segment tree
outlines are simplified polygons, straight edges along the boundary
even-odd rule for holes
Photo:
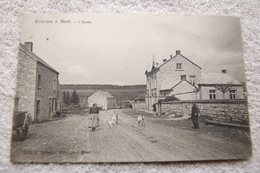
[[[69,106],[70,102],[70,97],[69,90],[66,95],[66,102]]]
[[[79,102],[79,98],[77,94],[75,88],[70,99],[70,102],[76,104],[76,106]]]
[[[220,91],[221,91],[223,95],[223,100],[224,98],[225,93],[231,90],[232,86],[232,82],[224,84],[215,84],[215,88]]]
[[[66,93],[64,90],[63,95],[63,103],[66,104],[67,104]]]

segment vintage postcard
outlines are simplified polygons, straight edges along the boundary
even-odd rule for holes
[[[62,163],[141,162],[202,161],[211,160],[239,160],[249,158],[252,154],[247,97],[247,93],[240,22],[239,18],[227,16],[185,16],[163,15],[97,14],[25,14],[23,18],[21,38],[18,56],[17,75],[17,83],[13,119],[11,150],[11,162],[16,163]]]

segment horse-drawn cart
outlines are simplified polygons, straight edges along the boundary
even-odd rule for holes
[[[16,131],[17,135],[17,140],[21,140],[22,141],[26,139],[29,127],[30,119],[29,113],[21,111],[15,111],[13,117],[13,131]]]

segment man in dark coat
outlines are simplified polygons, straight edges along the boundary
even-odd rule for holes
[[[92,129],[93,132],[96,128],[97,127],[99,126],[99,111],[97,105],[98,104],[93,104],[93,107],[90,107],[89,111],[90,117],[90,118],[89,128],[93,128]]]
[[[200,110],[196,103],[194,103],[192,107],[192,110],[191,115],[192,121],[194,125],[195,130],[198,130],[199,128],[198,117],[198,113],[199,115]]]

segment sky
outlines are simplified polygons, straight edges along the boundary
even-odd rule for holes
[[[125,85],[146,84],[145,70],[150,71],[153,60],[162,64],[163,59],[169,59],[171,55],[175,55],[176,50],[180,50],[182,55],[189,59],[201,67],[203,73],[214,73],[226,69],[228,74],[241,82],[245,82],[245,75],[240,22],[239,18],[235,17],[219,16],[190,16],[138,14],[140,15],[124,14],[61,14],[28,14],[24,15],[21,35],[21,43],[28,42],[33,42],[33,52],[45,61],[59,72],[59,82],[62,84],[106,84]]]

